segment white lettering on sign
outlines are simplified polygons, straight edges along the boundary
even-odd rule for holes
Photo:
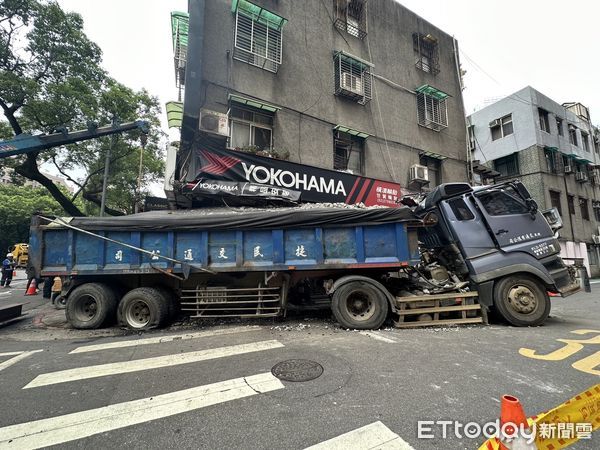
[[[304,245],[299,245],[296,250],[295,255],[298,257],[307,257],[307,256]]]
[[[221,259],[228,259],[228,256],[226,256],[226,252],[225,248],[220,248],[218,258]]]
[[[341,180],[336,181],[333,179],[326,180],[325,178],[311,175],[296,173],[279,169],[262,167],[252,164],[249,166],[243,161],[242,166],[245,173],[245,177],[247,181],[252,181],[263,184],[268,184],[290,188],[309,190],[313,190],[320,193],[325,193],[337,195],[341,194],[347,196],[346,191]]]
[[[120,261],[124,260],[123,259],[123,252],[122,250],[118,250],[115,254],[115,260]]]
[[[152,251],[152,255],[151,259],[154,260],[159,260],[160,250],[155,250],[157,251]]]
[[[193,260],[193,255],[191,247],[190,249],[186,249],[184,252],[184,260]]]
[[[253,252],[253,257],[255,258],[260,257],[264,257],[260,250],[260,246],[255,246]]]

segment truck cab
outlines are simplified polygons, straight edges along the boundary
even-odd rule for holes
[[[433,190],[418,207],[416,212],[434,225],[420,229],[419,239],[424,251],[429,252],[447,266],[466,278],[479,293],[479,301],[482,306],[494,309],[510,323],[516,326],[532,326],[541,324],[547,317],[550,311],[550,301],[547,293],[551,292],[566,296],[577,292],[580,288],[575,279],[575,270],[565,265],[559,255],[560,245],[555,233],[525,187],[518,180],[490,186],[472,187],[465,183],[452,183],[440,185]]]

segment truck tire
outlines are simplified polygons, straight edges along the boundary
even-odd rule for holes
[[[167,301],[168,309],[168,319],[174,319],[179,315],[180,311],[180,304],[178,300],[174,291],[170,288],[162,286],[155,286],[154,288],[160,292],[164,296]]]
[[[381,327],[388,315],[389,306],[385,295],[378,289],[369,283],[361,281],[353,281],[342,285],[334,292],[332,300],[332,312],[339,323],[344,327],[352,329],[377,329]]]
[[[494,290],[494,304],[499,314],[512,325],[521,327],[528,326],[537,326],[542,324],[549,315],[551,306],[550,301],[545,288],[539,281],[529,276],[523,275],[512,275],[504,278],[495,283]]]
[[[169,315],[169,303],[167,297],[156,288],[141,287],[132,290],[125,295],[119,304],[117,312],[117,316],[119,324],[135,330],[143,330],[160,327],[166,323]]]
[[[100,327],[106,322],[114,317],[117,304],[117,300],[114,292],[109,286],[99,283],[86,283],[75,288],[68,296],[66,303],[65,313],[68,321],[75,329],[95,329]]]

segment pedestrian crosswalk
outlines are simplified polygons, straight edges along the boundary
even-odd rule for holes
[[[238,366],[236,375],[245,375],[220,381],[165,393],[142,392],[145,397],[99,407],[77,411],[10,425],[0,428],[0,448],[42,448],[66,443],[150,422],[225,404],[246,398],[259,397],[274,391],[281,391],[277,398],[282,398],[291,388],[266,370],[272,363],[273,352],[282,351],[286,347],[278,339],[253,341],[250,334],[246,343],[123,361],[90,365],[38,374],[22,388],[30,395],[39,395],[44,398],[44,389],[53,385],[80,382],[83,388],[93,388],[90,379],[132,373],[138,373],[152,369],[162,369],[185,364],[203,364],[208,361],[223,358],[233,358],[248,354],[268,354],[269,366],[260,369],[261,364],[254,365],[255,369]],[[111,358],[120,357],[119,349],[155,345],[161,349],[170,347],[162,344],[183,340],[197,339],[260,331],[260,326],[250,327],[231,327],[224,329],[118,341],[81,346],[69,352],[66,358],[72,361],[94,361],[94,352],[110,351]],[[381,448],[386,449],[411,450],[411,446],[381,422],[375,422],[352,430],[340,430],[344,433],[315,445],[310,449],[327,450],[352,448],[361,449]],[[40,350],[5,354],[16,359],[13,364]]]

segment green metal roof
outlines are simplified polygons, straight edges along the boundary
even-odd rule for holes
[[[334,57],[339,56],[344,61],[354,65],[359,65],[361,70],[363,70],[366,68],[371,68],[375,66],[369,62],[347,53],[343,51],[334,51]]]
[[[182,124],[183,112],[183,102],[172,101],[165,104],[166,108],[168,124],[169,128],[177,127],[175,128],[181,128]]]
[[[254,4],[246,0],[232,0],[232,12],[237,12],[238,11],[267,26],[279,30],[287,23],[287,19],[284,18],[262,7]]]
[[[552,152],[557,152],[560,150],[556,147],[545,146],[544,149],[549,151]]]
[[[189,19],[189,14],[184,12],[179,12],[175,11],[171,13],[171,25],[172,29],[173,49],[177,48],[177,44],[187,47],[188,43]]]
[[[257,100],[255,100],[232,94],[228,95],[229,100],[237,103],[249,106],[259,109],[274,113],[282,108]]]
[[[429,85],[426,84],[421,86],[416,89],[416,92],[422,93],[430,96],[439,100],[443,100],[449,97],[450,97],[450,95]]]
[[[365,139],[369,137],[370,135],[366,133],[357,130],[341,125],[336,125],[333,129],[333,130],[342,132]]]
[[[448,159],[448,157],[443,155],[428,151],[424,151],[420,152],[420,155],[425,156],[443,161],[443,160]]]

